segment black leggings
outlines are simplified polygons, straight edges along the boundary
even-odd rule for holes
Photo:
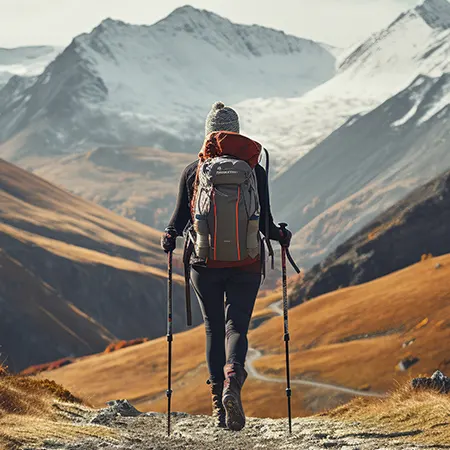
[[[206,353],[208,366],[210,374],[210,380],[214,383],[221,383],[224,379],[223,369],[226,363],[239,363],[244,366],[248,348],[247,334],[255,302],[261,282],[261,274],[250,272],[237,268],[212,269],[203,267],[193,266],[191,270],[191,278],[193,287],[197,295],[204,318],[206,334]]]

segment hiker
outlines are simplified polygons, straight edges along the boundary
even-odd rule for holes
[[[247,334],[255,302],[265,269],[265,246],[273,258],[270,240],[278,241],[282,246],[289,247],[292,235],[289,230],[277,227],[274,223],[270,208],[267,172],[258,162],[262,149],[260,144],[240,134],[239,117],[235,110],[217,101],[205,120],[205,141],[197,160],[185,168],[180,181],[177,203],[171,219],[162,237],[162,246],[166,254],[176,249],[176,236],[186,236],[184,260],[190,274],[189,279],[198,298],[205,324],[207,362],[210,375],[208,382],[211,388],[214,420],[217,426],[237,431],[245,427],[245,416],[241,400],[241,389],[248,375],[244,367],[248,348]]]

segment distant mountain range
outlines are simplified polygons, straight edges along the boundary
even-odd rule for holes
[[[337,73],[332,79],[313,90],[298,98],[249,99],[237,105],[243,117],[251,117],[245,131],[263,142],[272,153],[280,173],[291,167],[293,163],[318,145],[334,131],[345,124],[355,115],[366,114],[412,83],[419,75],[438,77],[450,70],[450,40],[449,15],[450,5],[447,0],[426,0],[422,5],[407,11],[400,16],[388,27],[374,34],[362,43],[342,52],[339,57]]]
[[[32,46],[30,47],[21,47],[9,49],[4,48],[0,48],[0,90],[14,75],[28,77],[41,74],[45,68],[57,55],[61,50],[60,48],[49,46]]]
[[[380,214],[414,189],[450,168],[450,155],[448,151],[450,140],[450,20],[444,22],[445,10],[450,16],[450,2],[427,0],[424,4],[402,15],[389,27],[367,41],[346,58],[337,76],[326,85],[346,81],[348,89],[354,89],[353,95],[377,90],[386,92],[408,82],[404,88],[367,113],[354,115],[279,177],[273,185],[273,203],[276,216],[288,222],[297,233],[294,239],[294,250],[305,267],[310,267],[322,259],[331,251]],[[440,11],[439,21],[432,21],[433,12]]]
[[[8,154],[9,160],[18,161],[25,155],[67,154],[106,145],[144,146],[196,153],[203,140],[203,122],[211,104],[219,99],[231,104],[252,97],[299,96],[332,77],[335,70],[335,57],[326,49],[317,43],[263,27],[238,25],[213,13],[187,6],[176,10],[166,18],[151,26],[137,26],[109,19],[105,20],[91,32],[77,37],[33,82],[14,79],[0,91],[0,142],[14,141]]]

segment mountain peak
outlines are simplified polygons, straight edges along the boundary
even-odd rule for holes
[[[424,2],[415,8],[415,10],[423,19],[427,24],[433,28],[443,28],[445,29],[450,28],[450,5],[449,1],[445,0],[425,0]]]
[[[170,24],[174,26],[184,26],[187,24],[191,25],[195,24],[199,24],[205,25],[205,21],[208,21],[214,18],[219,19],[226,20],[218,15],[206,10],[196,8],[190,5],[186,5],[176,9],[166,17],[158,22],[158,24]]]

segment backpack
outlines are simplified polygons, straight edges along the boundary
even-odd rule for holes
[[[217,132],[209,135],[199,155],[200,159],[198,166],[193,197],[191,207],[195,234],[194,249],[197,257],[206,261],[217,261],[229,263],[228,266],[241,265],[246,262],[252,263],[260,256],[261,244],[259,229],[260,206],[255,169],[262,149],[260,144],[240,134],[229,132]]]

